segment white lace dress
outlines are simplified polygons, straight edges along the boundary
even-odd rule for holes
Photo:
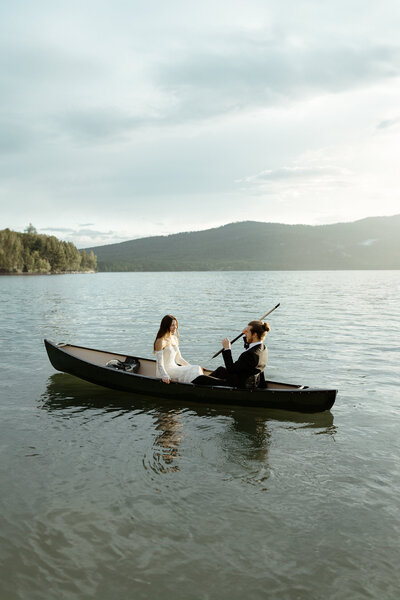
[[[179,346],[171,343],[162,350],[156,352],[156,359],[157,363],[156,370],[156,376],[162,378],[170,378],[172,381],[184,383],[190,383],[197,377],[203,374],[201,367],[197,365],[192,365],[183,359],[180,353]]]

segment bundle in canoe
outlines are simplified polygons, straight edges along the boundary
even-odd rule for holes
[[[131,356],[73,345],[44,340],[46,349],[50,362],[56,370],[70,374],[92,383],[121,391],[144,395],[163,397],[169,399],[196,402],[204,404],[220,404],[262,407],[312,413],[328,410],[332,407],[338,390],[314,388],[266,380],[266,388],[248,389],[240,389],[229,387],[212,387],[173,382],[167,385],[156,377],[156,360]]]

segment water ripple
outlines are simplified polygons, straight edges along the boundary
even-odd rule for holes
[[[160,594],[167,598],[228,600],[279,598],[307,600],[361,598],[397,599],[400,525],[397,496],[400,484],[398,420],[400,414],[398,366],[400,322],[400,272],[353,272],[233,273],[138,273],[26,278],[0,278],[0,303],[8,308],[0,317],[1,404],[0,525],[0,595],[8,600],[56,598],[108,600],[113,597],[147,599]],[[234,337],[248,320],[263,314],[280,300],[281,306],[270,318],[268,375],[274,379],[309,385],[339,387],[339,393],[332,411],[315,416],[268,410],[186,404],[110,391],[53,371],[43,348],[43,337],[150,357],[155,330],[163,313],[176,312],[180,322],[182,354],[190,361],[216,367],[210,358],[226,335]]]

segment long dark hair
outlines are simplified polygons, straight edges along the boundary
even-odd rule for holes
[[[178,321],[175,316],[171,315],[166,315],[162,318],[159,329],[154,342],[154,352],[155,350],[155,344],[158,338],[159,339],[165,337],[170,331],[171,326],[173,321],[176,321],[177,326],[177,330],[176,335],[179,339],[178,325]]]

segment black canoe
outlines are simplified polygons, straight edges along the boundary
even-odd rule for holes
[[[228,387],[209,387],[172,382],[168,386],[155,376],[156,360],[130,356],[62,343],[55,343],[44,339],[46,349],[50,362],[56,370],[70,374],[95,384],[122,391],[145,395],[163,397],[168,399],[190,401],[205,404],[220,404],[262,407],[312,413],[328,410],[333,406],[337,393],[336,389],[325,389],[268,381],[266,389],[239,389]],[[113,366],[107,366],[108,361],[132,362],[137,361],[138,370],[134,372],[118,370]]]

